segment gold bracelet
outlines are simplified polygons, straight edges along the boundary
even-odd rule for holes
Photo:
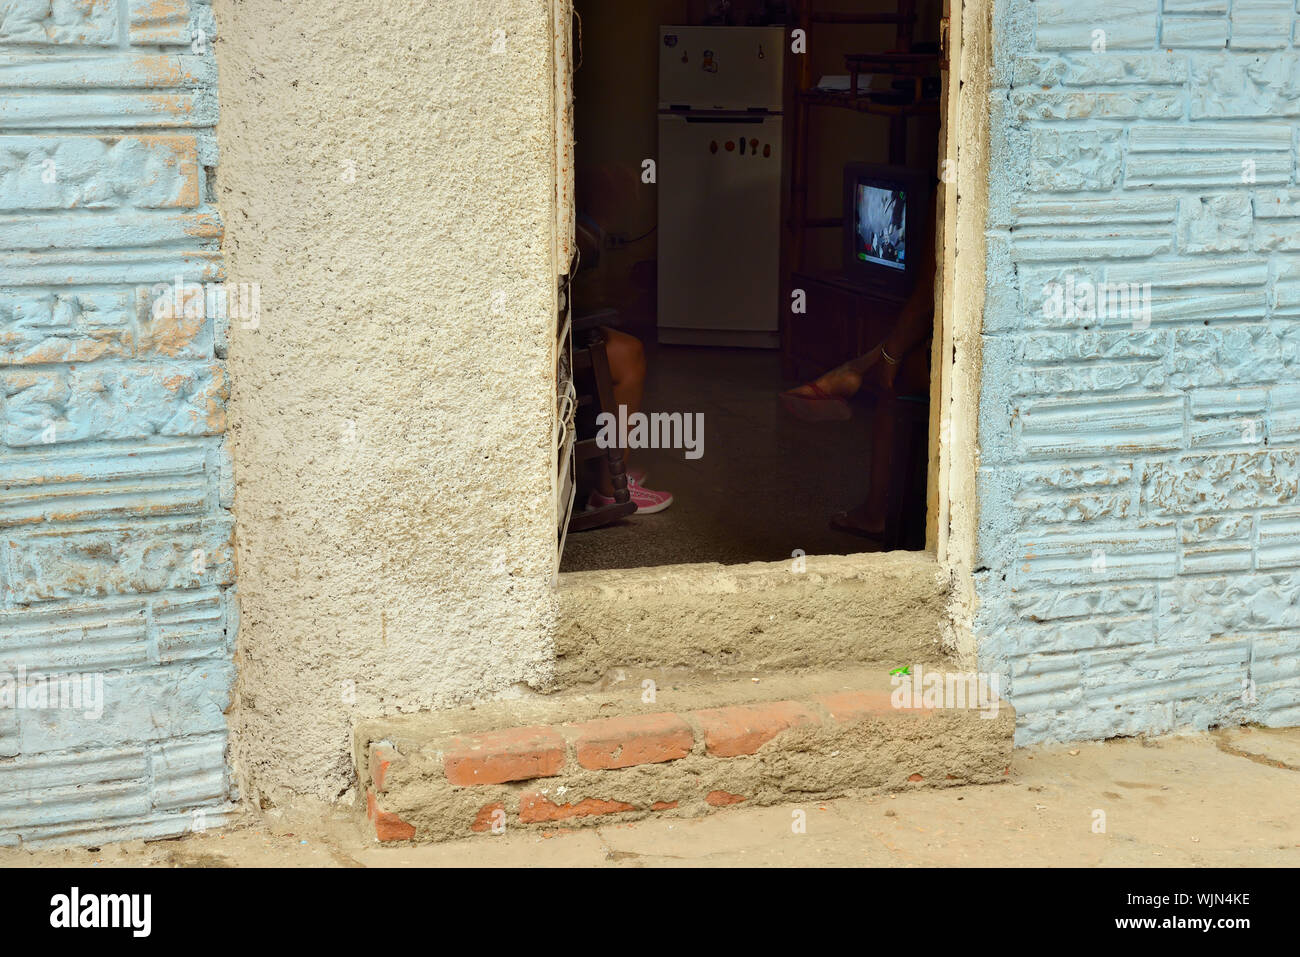
[[[898,365],[898,360],[892,358],[885,349],[883,343],[879,347],[883,357],[888,364],[893,365]]]

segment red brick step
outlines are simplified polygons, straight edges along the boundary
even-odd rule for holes
[[[889,665],[816,673],[719,680],[677,674],[636,674],[606,690],[493,702],[472,708],[366,721],[355,732],[359,778],[376,838],[381,841],[434,841],[523,827],[576,826],[657,815],[692,816],[735,805],[761,805],[796,799],[822,799],[856,791],[997,782],[1009,763],[1015,716],[1006,701],[966,702],[964,707],[931,707],[892,698]],[[927,666],[951,674],[950,666]]]

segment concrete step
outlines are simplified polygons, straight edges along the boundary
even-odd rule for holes
[[[432,842],[523,827],[547,829],[633,820],[651,815],[696,816],[733,804],[764,805],[799,799],[818,800],[857,792],[999,782],[1009,767],[1015,721],[1011,706],[945,663],[911,666],[911,676],[890,677],[894,663],[810,672],[715,676],[683,671],[627,671],[600,687],[486,703],[470,708],[363,721],[353,736],[360,793],[366,795],[367,814],[378,840]]]
[[[774,563],[677,565],[562,574],[560,578],[555,670],[548,691],[594,681],[613,667],[682,667],[736,672],[820,668],[885,661],[933,661],[947,656],[939,640],[948,617],[949,577],[930,554],[914,552],[846,556],[813,556]]]

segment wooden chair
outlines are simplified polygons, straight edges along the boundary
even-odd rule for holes
[[[597,528],[626,517],[637,510],[630,497],[624,460],[624,450],[619,447],[601,448],[597,441],[597,417],[601,412],[618,413],[602,327],[618,324],[617,310],[605,309],[573,317],[574,350],[574,378],[577,394],[575,458],[577,467],[577,503],[570,520],[569,531],[576,532]],[[614,490],[614,503],[596,509],[581,511],[593,487],[590,464],[602,457],[606,459]]]

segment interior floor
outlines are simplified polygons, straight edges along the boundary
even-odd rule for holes
[[[688,461],[682,450],[638,450],[631,452],[630,469],[647,469],[647,487],[672,492],[675,504],[661,513],[636,515],[596,530],[570,534],[565,545],[562,572],[706,562],[735,563],[788,560],[797,549],[808,555],[857,553],[879,549],[871,540],[832,529],[827,522],[834,513],[858,506],[866,496],[872,443],[868,405],[855,403],[851,421],[811,425],[794,420],[781,408],[776,395],[791,384],[781,378],[779,351],[656,345],[653,330],[625,329],[642,337],[648,360],[645,411],[690,411],[704,413],[704,456]]]

